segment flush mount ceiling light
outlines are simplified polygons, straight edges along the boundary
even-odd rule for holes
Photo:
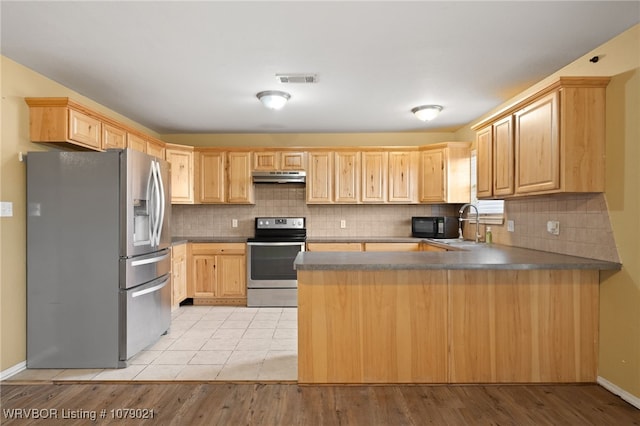
[[[290,99],[291,95],[285,92],[279,91],[262,91],[256,95],[258,99],[262,102],[264,106],[270,109],[276,110],[280,110],[286,103]]]
[[[421,106],[415,107],[410,111],[419,119],[423,121],[429,121],[433,119],[442,111],[443,107],[439,105],[425,105]]]

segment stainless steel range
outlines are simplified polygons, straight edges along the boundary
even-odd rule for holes
[[[305,250],[306,232],[304,217],[257,217],[255,221],[255,237],[248,239],[247,274],[248,280],[247,305],[251,307],[297,307],[297,275],[293,266],[294,260],[298,253]]]

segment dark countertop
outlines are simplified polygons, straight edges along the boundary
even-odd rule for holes
[[[307,237],[306,242],[309,243],[353,243],[351,242],[360,243],[393,243],[416,242],[424,241],[424,238],[404,237]]]
[[[176,236],[172,238],[172,245],[177,245],[187,243],[246,243],[248,237],[192,237]]]
[[[494,244],[488,245],[481,243],[451,241],[447,242],[426,240],[429,243],[456,250],[443,252],[300,252],[296,258],[293,266],[298,270],[400,270],[404,269],[433,270],[485,270],[490,269],[494,270],[575,269],[618,270],[622,267],[617,263],[560,254]]]

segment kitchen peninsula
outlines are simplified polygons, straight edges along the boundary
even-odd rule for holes
[[[489,383],[536,382],[595,382],[597,377],[599,270],[618,270],[621,266],[615,263],[505,246],[465,243],[462,250],[439,252],[305,252],[298,255],[295,264],[298,274],[299,383]]]

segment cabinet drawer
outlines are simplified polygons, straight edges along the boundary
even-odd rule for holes
[[[71,140],[99,150],[101,149],[101,123],[99,120],[74,110],[70,109],[69,112],[69,119],[68,138]]]
[[[203,255],[246,254],[246,243],[191,243],[191,253],[194,255]]]
[[[362,251],[362,244],[354,242],[346,242],[344,243],[307,243],[307,251],[314,251],[318,252],[327,251],[333,252],[334,251]]]
[[[418,242],[412,243],[409,242],[405,243],[364,243],[365,251],[378,251],[376,252],[385,251],[420,251],[420,243]]]

